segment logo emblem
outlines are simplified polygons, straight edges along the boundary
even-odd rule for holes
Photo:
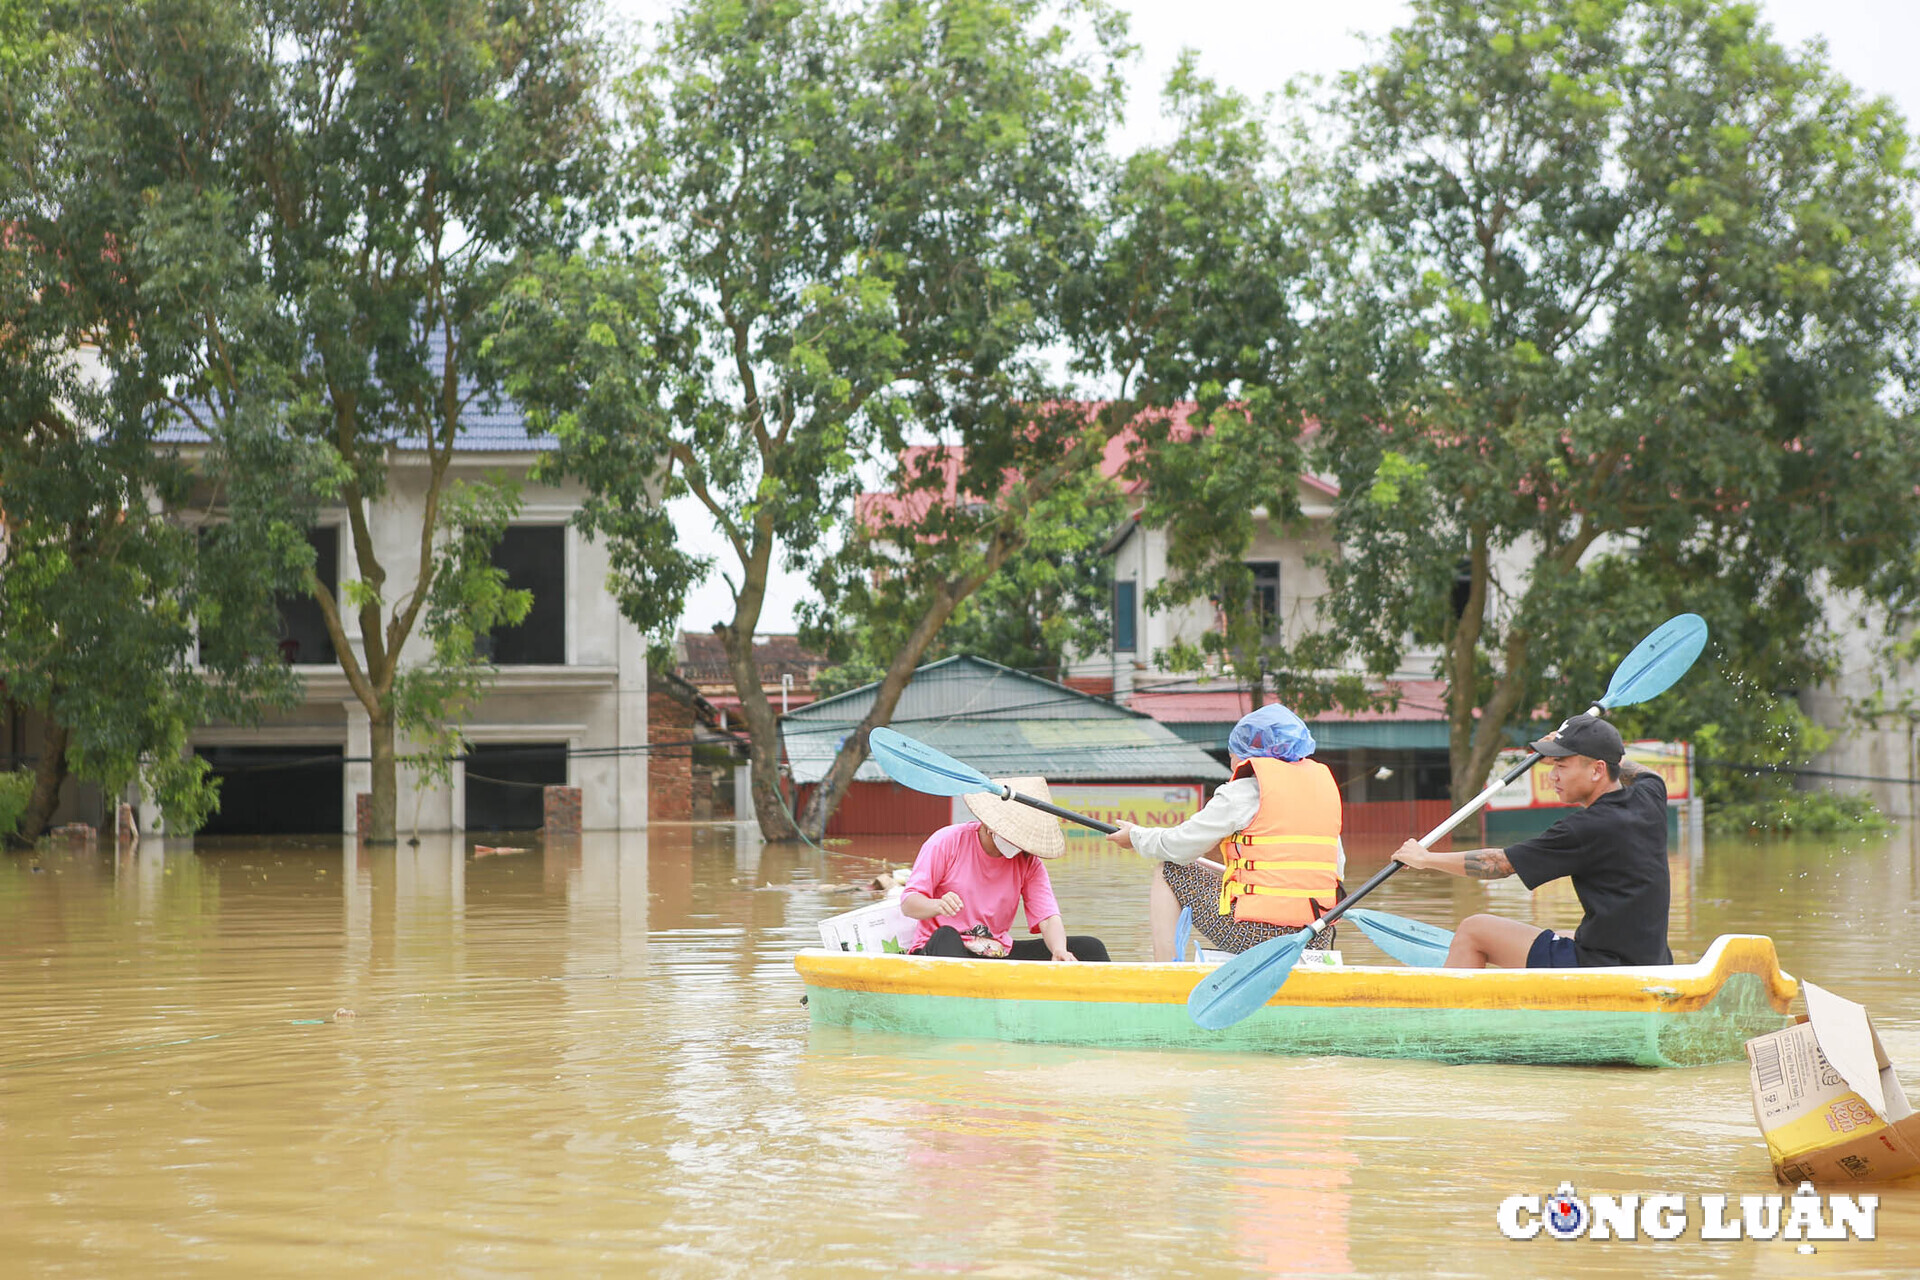
[[[1545,1198],[1545,1230],[1556,1239],[1573,1239],[1582,1235],[1587,1225],[1588,1211],[1583,1201],[1578,1198],[1571,1183],[1563,1182],[1557,1191]]]

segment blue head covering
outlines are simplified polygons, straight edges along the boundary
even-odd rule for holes
[[[1313,755],[1316,745],[1308,726],[1296,715],[1280,704],[1270,704],[1259,708],[1242,717],[1235,725],[1229,736],[1228,749],[1232,755],[1242,758],[1269,757],[1292,762]]]

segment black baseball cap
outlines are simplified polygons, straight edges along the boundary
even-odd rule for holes
[[[1584,756],[1611,765],[1618,765],[1624,754],[1624,745],[1620,734],[1610,723],[1589,714],[1582,714],[1570,718],[1555,736],[1544,737],[1530,744],[1532,750],[1549,757]]]

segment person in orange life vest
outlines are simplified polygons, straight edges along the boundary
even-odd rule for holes
[[[1541,834],[1508,847],[1437,853],[1410,839],[1392,856],[1406,866],[1481,879],[1498,879],[1515,874],[1529,890],[1561,877],[1570,878],[1585,915],[1572,936],[1501,917],[1481,914],[1468,917],[1456,932],[1445,963],[1449,968],[1545,968],[1672,964],[1667,938],[1671,880],[1667,864],[1667,795],[1661,775],[1625,760],[1623,739],[1612,724],[1585,714],[1530,746],[1553,761],[1549,781],[1562,800],[1578,806]]]
[[[1175,931],[1182,908],[1192,909],[1193,928],[1218,949],[1236,953],[1306,926],[1340,900],[1344,867],[1339,789],[1326,765],[1310,759],[1316,743],[1304,722],[1278,704],[1261,707],[1237,721],[1227,741],[1232,775],[1195,816],[1171,828],[1150,828],[1122,822],[1108,840],[1158,862],[1149,891],[1149,911],[1154,960],[1172,960]],[[1193,863],[1216,848],[1226,873]],[[1318,949],[1331,948],[1334,932],[1330,927],[1309,944]]]
[[[929,837],[918,853],[900,900],[901,913],[920,923],[908,954],[953,958],[1008,958],[1016,960],[1108,961],[1105,945],[1094,936],[1068,936],[1043,861],[1066,852],[1059,820],[1020,802],[979,794],[965,796],[965,802],[980,821],[944,827]],[[1052,800],[1043,778],[999,779],[1021,794],[1048,802]],[[1016,941],[1010,935],[1016,911],[1023,906],[1031,931],[1041,937]]]

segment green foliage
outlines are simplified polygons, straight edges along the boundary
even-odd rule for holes
[[[290,673],[270,655],[275,627],[273,591],[290,583],[287,562],[245,526],[204,535],[167,513],[194,497],[189,471],[157,447],[149,384],[122,373],[130,340],[152,317],[132,283],[126,229],[115,224],[84,141],[97,124],[98,104],[75,90],[84,81],[85,45],[73,6],[12,3],[0,8],[0,149],[0,478],[0,678],[11,700],[44,720],[39,800],[22,815],[25,835],[37,835],[69,770],[114,795],[142,776],[177,829],[193,830],[215,798],[202,763],[180,758],[191,728],[215,716],[244,724],[298,694]]]
[[[34,776],[32,770],[19,769],[0,773],[0,839],[13,835],[27,810],[29,800],[34,787]]]
[[[832,652],[842,644],[849,652],[845,659],[820,669],[811,683],[817,697],[824,699],[863,686],[879,682],[885,675],[885,668],[866,657],[865,636],[857,631],[850,633],[836,630],[828,640],[827,651]],[[822,637],[810,630],[803,631],[804,643],[819,645]],[[927,660],[937,660],[933,654]]]
[[[298,694],[292,675],[272,655],[274,585],[289,583],[291,575],[225,539],[206,539],[155,510],[148,497],[177,493],[184,482],[176,464],[156,452],[140,424],[93,417],[108,408],[82,386],[69,386],[62,411],[49,403],[21,418],[19,401],[2,393],[0,436],[8,460],[0,475],[0,506],[7,514],[7,557],[0,565],[0,677],[15,703],[39,710],[67,732],[66,766],[113,795],[144,774],[176,830],[193,830],[211,806],[213,794],[200,762],[179,758],[192,728],[216,716],[247,723],[267,705],[287,706]]]
[[[1864,798],[1795,789],[1796,774],[1833,743],[1833,734],[1808,718],[1793,696],[1838,674],[1837,653],[1819,637],[1822,603],[1756,562],[1696,564],[1689,561],[1651,567],[1646,557],[1615,555],[1594,558],[1563,597],[1567,616],[1556,632],[1557,643],[1569,654],[1549,675],[1568,690],[1601,690],[1630,649],[1656,625],[1683,609],[1700,613],[1709,625],[1710,642],[1701,660],[1675,687],[1651,702],[1611,713],[1625,737],[1690,741],[1696,756],[1695,792],[1704,800],[1708,825],[1716,831],[1880,831],[1885,822]],[[1819,826],[1844,817],[1849,826]]]
[[[1321,219],[1298,198],[1308,170],[1290,171],[1282,162],[1268,109],[1214,85],[1186,57],[1165,86],[1165,110],[1179,125],[1174,142],[1139,151],[1107,176],[1102,235],[1075,292],[1074,332],[1081,370],[1117,378],[1122,392],[1112,411],[1125,418],[1134,438],[1128,478],[1146,481],[1139,520],[1168,534],[1165,576],[1142,603],[1156,612],[1203,601],[1211,605],[1219,625],[1155,656],[1163,667],[1277,684],[1284,699],[1305,711],[1372,703],[1359,675],[1330,677],[1341,648],[1301,634],[1286,615],[1268,618],[1255,606],[1249,569],[1257,538],[1303,532],[1299,490],[1305,454],[1293,374],[1314,300],[1307,292]]]
[[[562,442],[557,465],[586,482],[592,496],[581,523],[609,542],[623,612],[656,637],[676,625],[687,589],[713,568],[683,549],[665,504],[686,496],[712,519],[725,539],[735,615],[723,630],[754,748],[756,805],[769,835],[792,833],[773,787],[778,757],[773,713],[753,674],[751,648],[773,559],[818,570],[836,554],[867,464],[901,457],[910,439],[963,449],[958,489],[1001,506],[994,519],[956,508],[920,544],[944,563],[918,579],[935,592],[908,605],[933,628],[1020,543],[1019,520],[1065,452],[1060,435],[1037,436],[1031,406],[1052,402],[1041,353],[1059,330],[1060,298],[1091,235],[1084,195],[1106,125],[1118,112],[1119,21],[1091,0],[974,0],[759,3],[691,0],[663,30],[622,93],[632,124],[621,174],[626,234],[582,259],[533,258],[494,311],[498,329],[487,351],[506,371],[507,386]],[[1005,474],[1023,476],[1024,492],[1001,494]],[[847,540],[856,560],[872,552],[858,537]],[[931,481],[902,474],[899,492]]]
[[[109,4],[80,0],[70,15],[73,58],[61,94],[68,110],[57,156],[92,221],[70,248],[88,268],[87,288],[139,318],[106,334],[116,388],[200,429],[208,440],[200,502],[230,517],[260,553],[312,565],[302,537],[319,503],[343,505],[354,560],[340,599],[308,571],[304,586],[319,602],[348,683],[373,723],[375,836],[391,835],[394,807],[393,733],[399,724],[434,737],[443,712],[475,691],[465,677],[402,673],[401,656],[417,627],[427,626],[436,651],[458,646],[454,614],[499,612],[499,585],[472,568],[477,553],[470,531],[447,532],[472,514],[449,476],[463,413],[498,390],[475,355],[512,258],[573,243],[595,214],[607,156],[597,95],[601,66],[581,0],[405,0],[369,6],[346,0],[141,0]],[[373,510],[391,494],[423,505],[422,527],[397,564],[382,563]]]
[[[577,475],[589,487],[574,524],[606,545],[613,566],[609,584],[624,614],[659,644],[670,644],[688,590],[710,571],[711,560],[683,551],[663,501],[681,491],[670,475],[661,477],[683,379],[698,379],[705,365],[684,322],[664,296],[663,267],[643,245],[622,249],[603,239],[583,252],[532,254],[492,307],[481,359],[528,415],[529,428],[556,436],[560,446],[534,472],[539,481]]]
[[[945,625],[921,653],[921,663],[965,653],[1058,680],[1069,653],[1094,651],[1105,645],[1109,630],[1111,562],[1102,549],[1127,514],[1127,504],[1118,486],[1090,467],[1035,503],[1021,524],[1024,543],[980,587],[957,604]],[[821,600],[804,606],[803,642],[836,662],[815,677],[815,688],[825,694],[881,680],[922,614],[912,606],[928,592],[915,574],[939,559],[930,549],[918,548],[913,565],[903,563],[899,548],[927,535],[922,524],[877,524],[815,576]],[[976,516],[989,521],[999,513],[982,510]]]
[[[1476,789],[1509,726],[1545,702],[1558,709],[1570,670],[1598,668],[1593,609],[1614,607],[1594,581],[1617,582],[1624,562],[1672,612],[1703,600],[1733,624],[1715,631],[1728,677],[1772,691],[1800,688],[1822,668],[1817,584],[1897,600],[1912,594],[1920,445],[1900,414],[1916,349],[1914,185],[1904,124],[1885,102],[1865,100],[1812,53],[1789,54],[1772,41],[1750,8],[1711,0],[1629,0],[1581,8],[1577,21],[1539,0],[1423,0],[1373,64],[1343,78],[1327,124],[1337,132],[1318,173],[1328,230],[1312,275],[1320,316],[1301,344],[1293,391],[1319,426],[1313,457],[1342,487],[1326,611],[1334,634],[1380,671],[1400,664],[1409,644],[1437,646],[1451,686],[1455,793]],[[1728,704],[1748,747],[1775,731],[1763,706]]]
[[[1715,835],[1815,835],[1819,836],[1886,835],[1893,831],[1893,824],[1864,796],[1824,791],[1799,791],[1780,787],[1776,794],[1707,809],[1707,829]]]

